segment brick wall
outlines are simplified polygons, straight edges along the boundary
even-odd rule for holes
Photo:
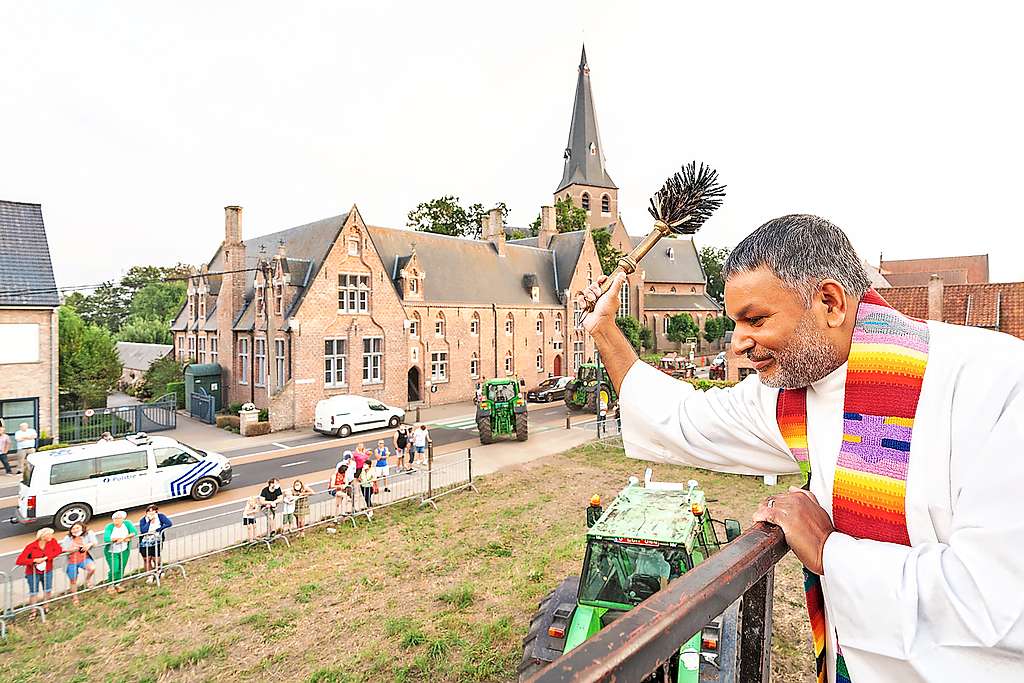
[[[56,372],[58,360],[57,336],[52,334],[52,330],[57,330],[57,309],[32,309],[10,308],[0,310],[0,324],[34,324],[38,326],[38,362],[7,364],[0,366],[0,399],[38,398],[39,432],[46,431],[49,436],[57,436],[59,410]],[[7,424],[7,431],[12,434],[18,426]]]
[[[590,197],[590,209],[587,213],[589,222],[592,227],[602,227],[618,220],[617,190],[612,189],[573,184],[563,190],[554,196],[555,201],[563,200],[567,197],[571,198],[574,206],[583,207],[582,197],[584,193],[588,193]],[[609,195],[610,205],[608,212],[602,212],[601,196],[605,194]]]

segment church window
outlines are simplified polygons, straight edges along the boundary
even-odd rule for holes
[[[511,351],[508,351],[505,357],[504,364],[505,374],[509,375],[513,374],[514,369],[514,365],[513,356]]]
[[[590,211],[590,197],[589,193],[585,192],[581,195],[581,202],[582,208],[586,211]]]
[[[418,313],[414,313],[412,318],[410,322],[409,333],[410,337],[416,338],[419,334],[420,320]]]
[[[606,214],[610,213],[610,196],[606,193],[602,194],[601,201],[601,207],[602,213]]]
[[[437,318],[435,322],[435,337],[444,337],[445,333],[445,319],[443,313],[439,313]]]
[[[471,356],[470,363],[470,377],[474,379],[478,378],[479,370],[479,361],[477,353],[473,352]]]
[[[544,335],[544,321],[543,314],[539,314],[536,323],[536,335]]]
[[[479,335],[479,329],[480,321],[478,313],[474,313],[472,318],[470,322],[470,334],[474,336]]]
[[[627,281],[621,288],[619,294],[619,307],[618,316],[629,316],[630,310],[629,285]]]
[[[554,330],[557,334],[562,332],[562,318],[561,313],[557,313],[555,317],[554,324]]]
[[[506,335],[512,335],[514,331],[514,320],[512,314],[513,313],[509,313],[506,319],[505,324],[505,331]]]

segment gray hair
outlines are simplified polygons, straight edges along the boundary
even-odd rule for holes
[[[826,219],[806,214],[791,214],[768,221],[742,240],[730,254],[723,267],[723,281],[740,272],[751,271],[763,266],[767,268],[782,281],[785,286],[801,296],[806,306],[811,306],[814,293],[823,280],[832,279],[842,285],[848,295],[860,299],[870,286],[870,281],[857,254],[845,233]]]

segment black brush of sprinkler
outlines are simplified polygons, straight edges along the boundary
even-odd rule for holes
[[[719,183],[717,172],[709,166],[694,161],[682,166],[680,171],[668,178],[662,187],[650,200],[649,214],[655,219],[654,227],[647,237],[629,253],[620,259],[617,267],[602,284],[600,290],[602,296],[609,290],[616,275],[620,272],[631,274],[636,271],[638,264],[660,239],[671,234],[694,234],[721,205],[725,194],[725,186]],[[593,310],[593,304],[583,301],[586,312]]]

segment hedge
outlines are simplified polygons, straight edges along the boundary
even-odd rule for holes
[[[271,426],[269,422],[256,422],[248,426],[245,436],[256,436],[268,434],[271,432]]]
[[[735,386],[737,382],[722,380],[714,380],[699,378],[690,378],[681,380],[689,383],[699,390],[705,391],[711,388],[725,388]]]
[[[216,426],[219,428],[232,427],[237,430],[240,426],[240,418],[235,415],[221,415],[216,417]]]
[[[176,406],[179,410],[185,408],[185,384],[182,380],[181,382],[171,382],[167,384],[165,389],[166,393],[174,393],[177,399]]]

